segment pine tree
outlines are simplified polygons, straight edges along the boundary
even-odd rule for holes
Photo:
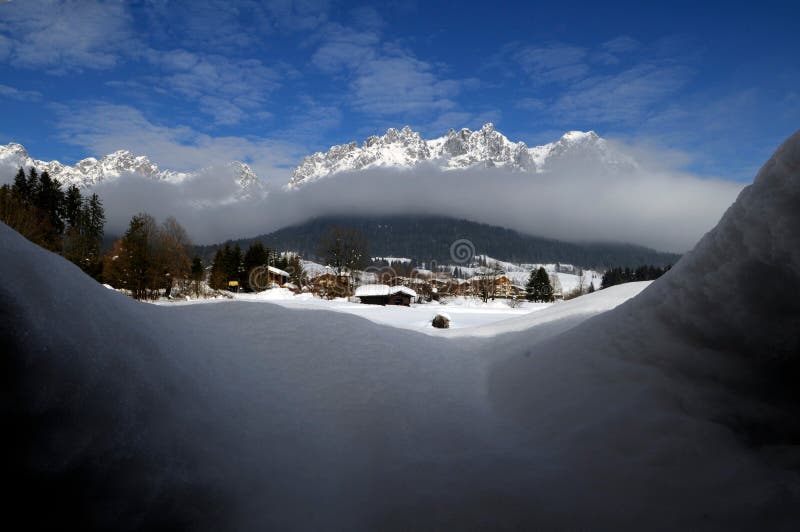
[[[236,244],[230,253],[227,259],[227,268],[228,280],[237,281],[241,287],[243,279],[243,254],[239,244]]]
[[[94,277],[99,277],[102,271],[102,265],[100,252],[104,233],[104,228],[106,220],[103,205],[97,194],[93,193],[84,205],[82,218],[85,225],[84,231],[87,245],[85,259],[86,266],[85,271]]]
[[[285,254],[281,254],[274,250],[274,257],[271,263],[273,265],[277,268],[284,270],[287,270],[289,266],[289,256]]]
[[[24,169],[20,167],[14,179],[13,183],[12,190],[19,200],[26,203],[31,203],[31,188],[28,179],[25,174]]]
[[[104,226],[106,220],[102,203],[97,194],[95,192],[89,199],[87,207],[88,221],[88,232],[91,237],[97,243],[98,249],[104,234]]]
[[[550,302],[554,300],[553,289],[549,276],[544,268],[540,266],[537,270],[533,270],[526,285],[527,298],[531,301],[544,302]]]
[[[218,249],[213,260],[209,282],[209,287],[220,290],[229,289],[229,281],[237,281],[241,285],[243,274],[243,259],[241,249],[238,244],[234,247],[231,247],[230,243],[226,243],[223,248]]]
[[[39,185],[36,189],[35,204],[40,210],[51,227],[51,233],[48,239],[49,249],[60,250],[60,238],[64,231],[65,227],[63,217],[64,195],[59,181],[51,179],[49,173],[46,171],[41,174],[39,181]],[[32,167],[31,171],[32,175],[36,171]],[[35,179],[31,178],[28,181],[32,183]]]
[[[218,248],[213,259],[209,280],[209,286],[213,289],[219,290],[227,287],[227,276],[225,269],[226,249],[230,248],[226,243],[226,248]]]
[[[190,274],[191,281],[192,281],[196,297],[199,297],[200,293],[200,288],[204,275],[204,268],[200,257],[196,256],[192,260]]]
[[[245,289],[251,291],[265,288],[262,286],[249,286],[249,279],[251,274],[255,268],[269,264],[269,252],[263,245],[261,241],[255,241],[249,246],[243,258],[243,277]]]
[[[86,232],[87,218],[82,199],[79,189],[74,185],[69,187],[64,199],[63,213],[66,226],[64,233],[63,246],[63,256],[83,269],[84,267],[84,261],[87,255],[88,243],[88,238]]]
[[[156,260],[156,250],[158,231],[155,221],[150,215],[143,213],[133,216],[123,237],[115,242],[113,250],[106,256],[103,268],[103,279],[114,287],[128,289],[135,299],[144,299],[150,297],[160,288],[164,286],[164,279]]]
[[[83,205],[83,200],[80,191],[76,185],[72,185],[68,188],[64,198],[64,208],[63,210],[66,223],[73,227],[79,225],[79,218]]]
[[[305,274],[302,262],[300,256],[297,254],[292,254],[288,259],[288,264],[286,269],[290,275],[291,282],[299,288],[303,287]]]
[[[26,188],[28,194],[23,198],[31,203],[35,203],[38,196],[40,186],[39,177],[37,170],[33,167],[31,167],[28,172],[28,176]]]
[[[0,186],[0,220],[29,240],[39,245],[45,246],[49,233],[49,227],[44,221],[38,209],[28,202],[22,200],[19,191],[19,186],[15,183],[14,187],[7,185]]]

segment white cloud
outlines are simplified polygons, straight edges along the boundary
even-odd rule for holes
[[[281,75],[276,69],[267,67],[260,60],[250,59],[233,59],[218,55],[193,53],[185,50],[176,50],[166,51],[148,50],[144,55],[150,63],[164,70],[164,75],[152,78],[152,85],[159,87],[174,95],[189,98],[197,102],[202,112],[213,116],[218,124],[237,124],[256,111],[260,112],[262,119],[268,95],[280,86]]]
[[[314,53],[311,60],[314,65],[324,72],[331,74],[335,74],[347,69],[355,69],[376,56],[380,38],[377,33],[370,31],[358,31],[336,24],[330,24],[326,27],[324,40]]]
[[[342,118],[342,112],[339,106],[322,103],[309,96],[298,95],[298,104],[292,110],[290,120],[274,131],[275,137],[300,144],[317,141],[329,130],[340,125]]]
[[[432,215],[457,217],[510,228],[525,233],[570,241],[629,242],[677,252],[687,251],[714,224],[735,198],[743,185],[721,180],[702,179],[684,174],[657,171],[632,175],[602,175],[589,171],[559,175],[516,174],[497,169],[484,169],[461,172],[442,172],[431,167],[410,171],[370,170],[319,181],[297,191],[272,190],[266,198],[249,200],[231,205],[214,204],[215,200],[232,192],[230,182],[222,183],[212,174],[203,182],[176,185],[139,179],[103,186],[102,195],[115,221],[110,230],[119,232],[134,212],[145,210],[159,217],[176,216],[198,242],[210,242],[265,233],[319,216],[332,215]]]
[[[282,31],[306,31],[316,29],[327,20],[330,7],[330,0],[272,0],[262,4],[276,27]]]
[[[536,98],[527,97],[519,99],[515,102],[515,106],[520,109],[523,109],[533,111],[541,111],[545,109],[547,105],[542,99]]]
[[[259,176],[266,181],[285,182],[288,178],[288,167],[295,163],[305,152],[305,148],[285,141],[254,137],[214,136],[199,132],[187,126],[168,126],[155,124],[149,120],[138,110],[129,106],[95,102],[56,107],[59,134],[63,141],[85,148],[90,154],[103,155],[121,149],[127,149],[137,154],[146,155],[163,168],[181,171],[191,171],[202,167],[223,164],[234,159],[248,163]]]
[[[236,2],[225,0],[172,0],[168,2],[157,0],[147,0],[141,11],[147,19],[148,33],[158,39],[175,39],[184,46],[211,48],[219,52],[238,51],[264,47],[263,36],[312,30],[327,20],[329,8],[328,0],[273,0],[266,2],[251,0],[240,0]],[[179,24],[175,22],[176,16],[180,18]]]
[[[462,82],[458,80],[440,78],[432,65],[406,54],[401,53],[396,55],[386,56],[369,60],[359,68],[358,75],[351,85],[354,94],[353,105],[363,112],[379,115],[390,115],[425,111],[453,109],[456,105],[454,98],[462,89]]]
[[[587,52],[586,48],[557,43],[539,46],[527,46],[519,48],[513,53],[513,57],[530,77],[533,82],[539,84],[565,82],[581,78],[587,74],[589,68],[585,63]]]
[[[549,110],[557,116],[566,120],[580,120],[592,123],[631,123],[642,119],[656,104],[663,103],[667,97],[679,90],[688,80],[688,69],[680,66],[661,66],[653,64],[641,64],[614,74],[589,76],[567,87],[563,93],[556,98]]]
[[[449,216],[507,227],[524,233],[571,241],[609,241],[634,243],[672,251],[685,251],[713,226],[741,189],[741,184],[721,180],[700,178],[684,173],[652,168],[630,173],[601,172],[594,166],[573,166],[548,174],[513,173],[499,169],[477,169],[461,172],[442,172],[431,167],[420,167],[411,171],[371,170],[321,180],[294,193],[276,192],[267,199],[268,205],[260,232],[327,214],[356,215],[363,214],[397,215],[420,214]]]
[[[0,97],[2,97],[22,101],[33,102],[41,100],[42,96],[38,91],[30,91],[17,89],[9,86],[0,84]]]
[[[600,46],[605,50],[611,53],[626,53],[635,50],[640,47],[641,44],[630,36],[622,35],[605,42]]]
[[[425,112],[440,112],[456,108],[455,98],[462,89],[475,84],[475,79],[450,79],[442,75],[441,68],[433,63],[421,60],[412,53],[392,43],[383,42],[375,29],[361,31],[335,24],[328,24],[322,33],[321,41],[312,57],[312,64],[324,72],[345,80],[350,94],[347,103],[362,113],[375,116],[392,116]]]
[[[548,174],[514,173],[499,169],[475,169],[463,172],[443,172],[425,165],[410,171],[370,170],[327,178],[294,192],[283,192],[279,187],[288,181],[291,169],[310,150],[300,142],[316,120],[329,120],[335,125],[340,118],[335,109],[306,97],[307,115],[280,132],[281,142],[263,138],[206,135],[186,126],[165,126],[154,123],[132,107],[95,103],[57,108],[61,138],[99,156],[122,148],[148,156],[162,168],[191,171],[204,167],[219,167],[232,160],[246,161],[273,189],[266,199],[256,198],[222,206],[218,199],[235,193],[235,185],[224,172],[207,174],[201,180],[179,186],[136,179],[103,187],[103,195],[114,208],[114,223],[124,224],[132,214],[145,209],[160,218],[173,215],[185,224],[198,242],[211,242],[266,232],[327,214],[428,214],[454,216],[507,227],[535,235],[575,241],[613,241],[630,242],[673,251],[685,251],[716,221],[741,188],[741,183],[701,178],[669,169],[686,163],[685,155],[645,145],[632,147],[616,142],[615,149],[631,154],[641,163],[639,171],[602,171],[594,164],[580,162],[559,168]],[[447,120],[468,121],[477,118],[454,111]]]
[[[123,2],[106,3],[88,2],[77,0],[33,0],[24,2],[11,2],[0,5],[0,32],[6,37],[1,47],[5,49],[6,60],[17,67],[40,68],[52,73],[63,73],[88,69],[106,69],[116,66],[124,49],[131,48],[135,39],[131,27],[131,20]]]
[[[664,55],[665,46],[677,51],[677,45],[671,45],[673,40],[660,40],[647,48],[628,36],[621,36],[605,42],[593,49],[560,43],[532,46],[509,45],[494,61],[501,64],[503,58],[511,58],[531,80],[527,93],[520,97],[516,106],[546,116],[559,123],[580,123],[595,126],[606,123],[621,124],[638,124],[663,111],[669,100],[685,86],[691,75],[691,69],[680,61],[687,58],[680,53]],[[555,89],[543,85],[556,85]]]
[[[634,152],[642,163],[639,171],[601,171],[596,165],[579,162],[546,174],[515,173],[499,169],[476,169],[460,172],[443,172],[432,166],[421,166],[412,170],[375,169],[330,177],[289,193],[275,186],[265,198],[257,197],[231,204],[219,201],[236,193],[236,186],[224,171],[210,171],[196,180],[178,185],[135,178],[125,178],[98,188],[108,208],[110,233],[121,231],[132,214],[144,210],[160,218],[176,216],[198,242],[207,243],[260,234],[325,215],[436,215],[457,217],[507,227],[529,234],[572,241],[605,241],[628,242],[679,252],[690,248],[705,231],[712,227],[743,186],[735,182],[701,178],[656,166],[663,164],[664,155],[639,146]],[[302,155],[296,146],[255,139],[209,137],[186,128],[170,128],[153,125],[132,109],[111,107],[95,107],[90,115],[67,118],[62,130],[81,145],[92,146],[99,155],[125,146],[148,156],[163,167],[188,170],[223,164],[232,159],[248,160],[259,175],[272,172],[272,185],[286,183],[289,171],[275,172],[282,167],[294,165]],[[114,135],[115,130],[128,132]]]

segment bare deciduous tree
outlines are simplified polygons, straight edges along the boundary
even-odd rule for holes
[[[319,245],[319,253],[324,259],[326,264],[332,268],[340,279],[346,278],[343,295],[350,295],[351,289],[351,284],[348,277],[352,272],[364,268],[369,261],[368,244],[365,237],[358,231],[347,227],[331,226],[323,236]]]

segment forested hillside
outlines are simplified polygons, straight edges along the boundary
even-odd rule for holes
[[[344,217],[329,217],[315,219],[301,225],[285,228],[272,233],[235,241],[245,248],[253,240],[260,240],[266,246],[273,249],[298,251],[305,257],[312,258],[318,255],[319,242],[328,227],[332,225],[351,227],[363,233],[369,244],[371,256],[389,256],[413,258],[420,262],[436,261],[442,263],[451,263],[450,250],[452,242],[465,238],[474,244],[475,252],[507,261],[521,263],[567,263],[589,268],[594,267],[603,268],[615,266],[633,267],[645,264],[660,266],[675,264],[679,255],[626,244],[598,243],[577,244],[526,235],[504,228],[462,220],[440,217],[376,217],[366,218]],[[218,246],[202,246],[198,252],[205,258],[211,257]]]

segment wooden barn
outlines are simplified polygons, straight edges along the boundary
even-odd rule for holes
[[[282,287],[290,281],[290,274],[287,272],[278,268],[272,266],[268,266],[268,279],[271,284],[273,283],[278,285]]]
[[[380,284],[368,284],[360,286],[356,289],[355,294],[359,299],[362,304],[383,305],[394,305],[409,306],[417,297],[416,291],[403,286],[391,286]]]

